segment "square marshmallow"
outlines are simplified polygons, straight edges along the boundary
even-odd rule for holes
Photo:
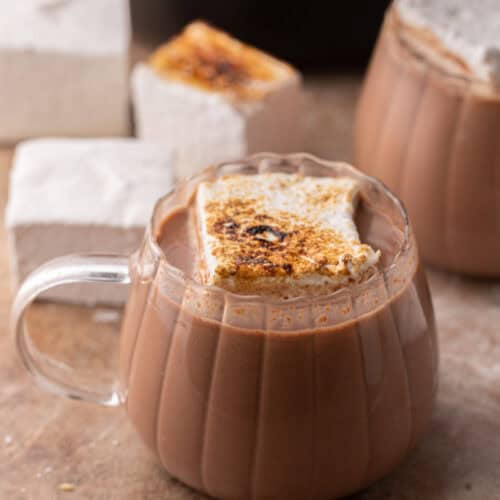
[[[289,65],[240,42],[200,21],[189,25],[180,35],[157,50],[147,63],[141,63],[135,67],[132,77],[132,90],[138,138],[173,146],[178,153],[176,168],[178,176],[190,175],[199,169],[216,162],[234,159],[252,153],[266,151],[285,153],[302,150],[304,129],[302,80],[299,73]]]
[[[361,187],[356,180],[346,177],[310,177],[280,172],[254,175],[228,175],[213,181],[202,182],[199,186],[196,200],[203,278],[205,282],[237,293],[266,294],[291,297],[332,292],[351,283],[356,283],[373,274],[381,253],[361,242],[354,218]]]
[[[129,128],[128,105],[128,51],[130,36],[129,6],[127,0],[16,0],[2,3],[0,23],[0,142],[6,143],[29,137],[46,136],[92,136],[125,135]]]
[[[127,255],[138,249],[155,202],[172,187],[172,154],[164,146],[148,144],[132,139],[96,139],[82,140],[49,139],[28,141],[17,147],[10,179],[10,191],[6,214],[11,266],[16,286],[34,269],[46,261],[65,254],[87,252],[117,253]],[[109,285],[86,287],[72,285],[51,291],[46,297],[73,302],[119,304],[125,300],[127,291],[124,287]]]

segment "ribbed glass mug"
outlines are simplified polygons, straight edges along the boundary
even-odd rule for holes
[[[355,135],[355,160],[358,167],[370,175],[380,178],[405,203],[414,226],[423,259],[437,266],[464,273],[500,277],[500,122],[500,90],[487,82],[474,79],[456,58],[451,57],[428,33],[422,34],[401,22],[394,3],[387,13],[365,81],[357,112]]]
[[[131,258],[115,256],[69,256],[54,260],[35,271],[21,287],[14,303],[12,317],[18,350],[26,366],[45,387],[62,395],[109,405],[123,404],[137,431],[168,472],[190,486],[219,498],[293,498],[316,499],[342,496],[363,488],[392,470],[418,442],[429,420],[437,387],[437,347],[432,304],[412,232],[402,205],[382,184],[346,164],[326,162],[304,154],[283,156],[263,154],[207,169],[180,184],[157,203],[140,249]],[[382,251],[382,270],[365,281],[339,290],[329,295],[283,300],[241,295],[198,283],[169,262],[155,238],[166,215],[189,204],[199,182],[230,174],[253,175],[266,172],[285,172],[316,176],[351,176],[361,183],[362,203],[373,216],[357,221],[364,239]],[[38,357],[24,327],[23,310],[43,290],[62,283],[93,282],[132,283],[122,327],[120,357],[120,373],[114,386],[107,388],[76,387],[56,365],[51,366],[46,357]]]

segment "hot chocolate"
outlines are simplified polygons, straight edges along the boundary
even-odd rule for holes
[[[129,260],[117,255],[71,255],[50,261],[30,275],[19,290],[12,308],[12,327],[21,359],[43,387],[61,395],[114,406],[124,403],[134,426],[168,472],[186,483],[215,497],[250,499],[324,499],[348,495],[390,472],[418,442],[430,418],[436,392],[438,359],[433,311],[425,276],[421,268],[412,231],[401,203],[378,181],[345,164],[326,162],[305,154],[283,156],[264,154],[207,169],[181,184],[157,203],[140,250]],[[37,352],[23,321],[25,310],[41,292],[65,283],[128,283],[132,284],[123,324],[120,353],[120,383],[105,384],[101,373],[83,383],[67,365]],[[250,184],[274,173],[288,174],[279,180],[292,187],[299,203],[292,203],[281,187],[269,197],[256,196],[254,205],[227,222],[225,210],[213,212],[204,202],[195,207],[200,192],[232,176],[248,176]],[[232,286],[255,274],[269,279],[256,295]],[[228,254],[216,250],[227,234],[218,230],[223,226],[235,233]],[[304,287],[304,280],[325,279],[331,290]],[[234,274],[235,281],[211,282],[224,269]],[[283,276],[287,296],[269,292],[269,284],[280,285]],[[266,231],[254,230],[254,221],[269,217]],[[210,252],[217,262],[202,271]],[[300,248],[309,265],[302,265],[297,244],[303,239]],[[332,236],[333,250],[323,243],[325,235]],[[330,187],[317,198],[319,185]],[[235,267],[241,256],[252,257]],[[247,253],[247,246],[256,250],[255,257]],[[224,200],[224,192],[212,199]],[[305,198],[308,187],[315,186]]]
[[[414,4],[400,1],[389,10],[368,72],[357,112],[355,157],[357,165],[369,174],[382,179],[406,204],[415,228],[423,258],[430,263],[454,270],[483,275],[500,276],[499,188],[500,149],[498,140],[500,127],[500,94],[495,82],[480,78],[489,66],[483,64],[476,68],[472,56],[485,52],[465,44],[471,41],[460,37],[467,24],[467,12],[452,6],[447,11],[445,2],[413,2],[418,7],[421,3],[421,17],[426,15],[429,26],[441,26],[444,34],[410,24],[401,18],[397,5]],[[470,16],[471,32],[479,41],[486,10]],[[461,2],[463,9],[480,10],[473,2]],[[444,14],[457,17],[455,21],[439,24]],[[491,35],[495,33],[499,43],[498,30],[490,21]],[[463,54],[453,50],[464,44]],[[437,10],[434,20],[427,11]]]
[[[346,495],[370,484],[396,466],[420,438],[432,412],[437,380],[437,350],[432,305],[414,241],[401,205],[381,185],[343,164],[324,164],[303,154],[282,159],[271,156],[257,156],[240,165],[233,164],[206,171],[199,177],[181,184],[173,194],[158,203],[147,241],[131,261],[132,287],[122,331],[121,362],[121,382],[126,394],[126,408],[141,437],[171,474],[191,486],[219,498],[331,498]],[[351,283],[331,293],[284,299],[276,296],[239,294],[199,282],[200,248],[196,203],[198,183],[235,172],[254,175],[273,170],[314,176],[352,177],[361,184],[360,200],[354,217],[361,241],[381,253],[376,271],[359,282]]]

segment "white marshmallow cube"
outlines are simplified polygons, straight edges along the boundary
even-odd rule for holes
[[[26,138],[44,136],[70,136],[74,137],[126,135],[129,129],[128,102],[128,53],[130,37],[130,20],[128,0],[15,0],[1,2],[0,33],[0,143],[10,143]]]
[[[11,265],[14,283],[18,286],[31,271],[50,259],[66,254],[87,252],[112,253],[128,255],[139,248],[155,202],[172,188],[173,155],[164,146],[148,144],[132,139],[72,139],[28,140],[17,147],[10,179],[10,189],[6,215]],[[71,285],[54,289],[43,297],[64,301],[91,304],[99,303],[120,304],[127,298],[127,287],[111,285],[78,286]]]
[[[217,162],[235,159],[255,152],[268,151],[283,153],[303,150],[304,129],[302,80],[300,74],[289,65],[242,43],[198,21],[188,26],[181,35],[158,49],[147,63],[140,63],[135,67],[132,77],[132,89],[137,136],[142,139],[174,147],[178,153],[176,168],[178,177],[189,176],[204,167]]]

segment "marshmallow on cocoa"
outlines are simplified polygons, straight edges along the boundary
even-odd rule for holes
[[[401,20],[429,43],[433,44],[435,48],[444,52],[447,57],[452,57],[455,62],[459,62],[462,70],[477,79],[490,82],[496,87],[500,86],[500,5],[498,0],[441,0],[437,1],[421,0],[396,0],[394,5]]]

